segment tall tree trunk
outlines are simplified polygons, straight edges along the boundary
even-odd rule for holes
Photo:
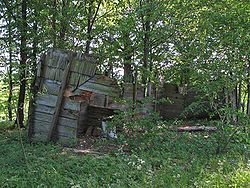
[[[137,78],[138,72],[137,67],[135,67],[134,74],[132,81],[133,85],[133,110],[137,109],[136,108],[137,93]]]
[[[67,11],[69,3],[68,0],[62,0],[61,18],[60,25],[61,29],[60,27],[60,41],[59,39],[60,43],[59,46],[60,48],[64,48],[66,39],[65,38],[67,30],[67,19],[68,21],[67,15]]]
[[[248,65],[248,72],[247,87],[247,115],[250,116],[250,61],[248,60],[247,59]]]
[[[144,96],[146,96],[146,88],[148,77],[148,70],[149,54],[150,48],[149,41],[150,23],[149,18],[149,14],[150,13],[146,12],[146,15],[142,15],[142,22],[144,34],[143,43],[143,68],[142,83],[144,86]],[[149,6],[149,0],[146,0],[146,6]],[[139,2],[142,3],[142,1]],[[142,7],[142,4],[141,5]]]
[[[35,78],[37,71],[36,67],[37,63],[37,59],[38,47],[38,39],[37,34],[38,30],[37,21],[37,12],[35,7],[34,14],[35,19],[34,23],[33,28],[34,37],[33,35],[32,50],[32,65],[31,70],[33,74],[33,80],[30,87],[31,87],[31,93],[33,90],[33,88],[35,84]],[[32,94],[34,94],[33,92]]]
[[[242,80],[239,85],[238,91],[237,94],[237,110],[241,110],[242,106],[241,103],[242,105]]]
[[[19,72],[20,76],[20,88],[18,100],[17,118],[16,121],[17,125],[21,127],[19,128],[23,128],[24,126],[24,105],[25,99],[26,81],[26,75],[27,57],[27,38],[26,34],[27,30],[27,2],[26,0],[22,0],[22,9],[21,34],[20,56],[21,57],[20,62],[20,68]]]
[[[125,33],[124,37],[125,39],[124,46],[124,50],[123,50],[125,58],[124,56],[124,81],[130,83],[132,82],[132,58],[133,54],[132,43],[130,39],[129,33]]]
[[[94,5],[93,0],[90,0],[88,10],[87,30],[87,37],[85,51],[86,54],[89,54],[90,49],[91,37],[91,33],[92,27],[91,29],[92,17],[93,12],[92,14],[93,5],[93,3]]]
[[[144,69],[142,77],[142,82],[144,85],[144,94],[146,97],[146,86],[148,78],[148,67],[149,61],[150,43],[150,39],[149,35],[150,29],[150,22],[149,18],[150,16],[148,12],[147,10],[146,15],[142,15],[142,20],[144,33],[143,44],[143,69]],[[149,6],[149,0],[145,0],[146,6]],[[142,1],[139,2],[142,3]]]
[[[142,82],[145,86],[146,87],[148,75],[148,64],[149,60],[148,62],[149,54],[149,37],[148,33],[150,28],[149,21],[146,21],[145,26],[145,31],[143,43],[144,43],[143,56],[143,66],[144,70],[143,73]],[[146,93],[146,90],[145,91]]]
[[[152,94],[152,86],[153,88],[152,84],[151,75],[149,75],[148,80],[147,95],[147,96],[151,96]],[[150,57],[149,70],[150,74],[154,73],[153,72],[153,62],[151,58]],[[149,56],[152,52],[152,48],[150,48],[150,51]]]
[[[237,91],[235,87],[233,90],[233,91],[230,92],[230,98],[231,106],[234,112],[232,115],[232,120],[233,122],[237,122],[237,117],[236,113],[237,107]]]
[[[246,100],[247,96],[247,92],[244,92],[243,96],[242,105],[242,111],[240,112],[245,113],[246,113],[245,108],[245,106],[247,106]]]
[[[12,121],[13,117],[12,110],[12,103],[13,89],[13,85],[12,72],[13,74],[12,69],[12,32],[11,23],[11,19],[9,19],[8,32],[9,36],[8,37],[9,53],[9,66],[8,75],[9,81],[8,79],[9,83],[9,87],[8,104],[8,115],[9,121]]]
[[[53,43],[53,47],[56,48],[57,46],[56,39],[57,41],[56,28],[56,19],[57,5],[57,0],[53,0],[53,4],[52,11],[53,9],[52,20],[52,30],[53,32],[52,37],[53,37],[52,39]]]

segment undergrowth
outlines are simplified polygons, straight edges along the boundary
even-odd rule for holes
[[[0,134],[0,143],[1,147],[0,152],[0,187],[246,187],[250,187],[250,160],[249,145],[241,142],[235,143],[230,143],[227,152],[220,154],[216,154],[216,134],[200,133],[195,134],[185,133],[179,133],[169,130],[167,124],[162,124],[149,131],[139,132],[134,135],[126,135],[120,136],[116,142],[118,149],[108,154],[99,156],[85,155],[79,155],[65,151],[61,145],[39,143],[29,144],[26,131],[14,131],[2,130]],[[130,152],[124,152],[124,146],[128,147]],[[106,142],[100,140],[99,144],[105,144]],[[21,137],[23,142],[19,141]]]

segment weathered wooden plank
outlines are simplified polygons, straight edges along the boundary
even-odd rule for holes
[[[59,117],[60,111],[60,110],[62,107],[64,101],[63,100],[64,91],[67,85],[69,78],[71,66],[72,64],[73,54],[71,54],[68,60],[68,64],[64,72],[64,76],[62,80],[60,91],[58,95],[57,102],[56,101],[55,112],[52,121],[50,129],[48,135],[48,140],[52,140],[53,136],[54,131],[55,132]]]
[[[64,70],[59,69],[55,69],[57,70],[53,73],[56,74],[54,76],[54,80],[61,82],[63,81],[64,75]]]
[[[44,106],[46,105],[37,104],[35,107],[35,111],[38,112],[45,113],[53,115],[54,113],[55,108],[54,107]]]
[[[103,85],[111,87],[114,86],[112,87],[117,87],[117,81],[113,79],[108,77],[101,74],[96,74],[94,77],[89,80],[89,82]]]
[[[99,119],[101,119],[105,117],[108,117],[114,114],[114,110],[109,108],[100,107],[94,106],[88,106],[87,110],[88,114],[88,118]]]
[[[56,63],[57,64],[60,57],[61,56],[56,56],[54,55],[48,59],[47,64],[49,66],[53,66],[53,64],[55,68],[56,67]]]
[[[93,105],[104,106],[105,104],[105,95],[99,94],[93,94],[90,99],[90,104]]]
[[[62,81],[63,76],[64,72],[64,70],[59,68],[47,67],[45,67],[46,71],[45,70],[44,78],[52,80],[61,81]]]
[[[43,113],[35,111],[34,115],[34,119],[37,120],[50,123],[52,122],[53,116],[52,114]]]
[[[71,85],[77,85],[77,84],[79,80],[81,75],[78,73],[74,73],[72,72],[70,76],[68,84],[69,83]]]
[[[98,84],[89,82],[87,82],[85,83],[78,88],[78,89],[83,90],[89,91],[100,94],[111,96],[119,96],[119,91],[117,89],[103,85]]]
[[[85,75],[81,75],[79,83],[79,85],[81,85],[90,79],[90,77]]]
[[[69,110],[65,109],[61,109],[61,111],[60,116],[63,117],[67,118],[72,119],[78,120],[79,116],[79,111]]]
[[[57,81],[49,80],[44,80],[44,91],[43,93],[54,95],[58,95],[61,85],[61,83]],[[76,84],[78,83],[75,83],[71,84],[71,85],[67,87],[67,91],[72,91],[76,88]],[[72,92],[72,95],[80,95],[82,92],[79,90],[76,91],[78,92]],[[89,79],[89,77],[87,76],[83,76],[85,80],[85,81]],[[78,82],[77,80],[76,82]]]
[[[45,70],[43,76],[42,74],[43,78],[47,79],[54,80],[55,73],[56,69],[50,69],[46,66],[44,66],[44,68],[46,71]]]
[[[53,95],[46,94],[42,94],[36,97],[36,102],[37,106],[41,105],[50,107],[54,107],[56,106],[57,96]],[[65,102],[63,108],[66,109],[70,110],[79,111],[80,109],[80,103],[77,102],[69,99],[67,98],[65,98]]]
[[[38,120],[35,120],[34,123],[34,135],[36,138],[36,135],[43,135],[44,138],[42,139],[46,140],[47,138],[48,133],[50,129],[50,123]],[[58,123],[57,132],[59,137],[62,136],[71,137],[75,138],[76,136],[76,128],[71,128],[73,127],[66,126],[59,124]],[[46,134],[46,138],[45,136]]]
[[[106,113],[113,113],[114,111],[114,109],[109,108],[105,107],[102,107],[89,105],[87,110],[89,111],[93,111],[97,112],[95,111]]]
[[[43,75],[41,76],[48,79],[53,78],[58,78],[58,76],[55,77],[55,74],[58,74],[61,82],[63,74],[63,73],[65,69],[63,69],[59,67],[54,67],[45,65],[44,68],[46,69],[46,73]],[[83,72],[77,71],[69,71],[72,73],[83,75],[90,77],[94,76],[95,70],[88,70],[86,71],[81,71]],[[55,79],[50,79],[53,80]]]
[[[72,67],[72,71],[79,73],[83,73],[85,71],[86,73],[86,67],[87,67],[89,63],[85,61],[79,61],[75,60],[74,63],[74,67]],[[90,75],[92,74],[88,74],[86,75]]]
[[[59,93],[60,87],[60,82],[53,80],[51,80],[45,79],[43,83],[43,93],[49,94],[56,95]]]
[[[63,108],[66,109],[76,111],[80,111],[80,103],[76,101],[70,100],[69,98],[65,97],[64,98],[64,104]]]
[[[53,95],[45,94],[41,94],[37,96],[36,99],[36,104],[44,105],[47,106],[51,107],[55,107],[57,99],[57,96]]]
[[[35,109],[34,115],[33,118],[37,120],[45,121],[46,122],[51,122],[53,117],[54,112],[54,108],[46,107],[48,106],[43,106],[39,105],[40,107]],[[72,124],[73,124],[72,122],[77,122],[79,116],[79,112],[70,110],[63,110],[65,109],[61,110],[60,116],[66,119],[68,119],[72,120],[71,125]]]
[[[63,59],[66,59],[68,57],[69,53],[73,53],[75,57],[74,59],[78,60],[79,61],[86,62],[84,61],[90,62],[94,64],[96,61],[93,57],[92,55],[87,55],[83,53],[79,52],[76,53],[68,50],[58,49],[49,49],[46,54],[47,54],[48,58],[59,57],[63,57]]]
[[[64,69],[52,67],[46,66],[46,71],[44,77],[45,79],[54,80],[61,82],[63,77],[64,71]],[[71,85],[76,85],[79,78],[81,78],[82,83],[89,79],[92,75],[93,77],[94,71],[92,70],[88,73],[84,73],[88,71],[77,72],[71,71],[70,82]]]
[[[80,61],[75,59],[73,63],[75,65],[71,67],[73,68],[72,69],[71,71],[82,74],[92,76],[95,74],[96,66],[96,65],[90,62],[86,61]]]
[[[58,81],[53,80],[45,79],[43,83],[43,91],[41,92],[48,94],[57,95],[59,92],[61,83]],[[77,73],[72,73],[70,77],[70,79],[69,83],[72,88],[74,88],[78,85],[77,84],[83,83],[87,81],[90,77],[85,75],[81,75]],[[78,82],[79,79],[79,83]]]
[[[78,120],[72,119],[67,118],[60,116],[58,120],[58,124],[62,125],[63,126],[70,127],[76,129],[77,129],[77,126]]]
[[[48,53],[47,54],[48,59],[45,63],[46,66],[50,66],[55,68],[59,67],[58,68],[66,69],[65,68],[67,64],[66,59],[67,61],[68,54],[63,53],[65,52],[59,51],[52,51]]]
[[[34,132],[32,131],[34,130],[33,127],[34,120],[33,119],[35,111],[35,99],[38,92],[40,88],[41,80],[37,75],[35,78],[33,88],[32,86],[31,91],[32,95],[30,95],[29,105],[28,120],[28,136],[30,140],[31,141]],[[43,55],[39,64],[41,65],[41,62],[44,60],[45,56],[46,55]],[[40,70],[38,71],[41,71],[41,67]]]
[[[78,74],[89,76],[91,77],[92,76],[95,74],[96,66],[95,64],[87,62],[84,62],[76,61],[74,65],[76,66],[72,66],[71,72]],[[47,64],[46,62],[44,65],[44,67],[50,72],[45,75],[46,78],[49,77],[58,71],[60,72],[60,76],[62,74],[66,67],[66,64],[64,63],[68,62],[66,60],[67,58],[64,59],[63,60],[61,56],[60,58],[57,62],[52,59],[49,59]]]
[[[208,131],[208,132],[212,131],[216,131],[218,129],[215,127],[199,126],[186,126],[182,127],[178,127],[177,130],[179,132],[197,132]],[[177,129],[172,129],[175,130]]]
[[[62,136],[64,136],[72,138],[76,138],[76,129],[69,127],[64,126],[59,124],[58,127],[58,133],[59,137]]]
[[[34,120],[34,133],[47,133],[48,136],[49,129],[51,125],[51,124],[50,122],[46,122],[41,120]]]
[[[67,59],[68,55],[65,55],[61,53],[59,56],[59,58],[57,62],[56,61],[52,64],[48,66],[52,66],[58,68],[65,69],[67,66]]]
[[[60,116],[71,119],[75,119],[76,121],[79,117],[79,111],[70,110],[66,109],[61,109]],[[55,111],[55,108],[42,105],[38,104],[40,105],[38,105],[35,107],[35,111],[38,112],[42,113],[49,114],[53,115]]]
[[[81,103],[81,109],[79,114],[78,125],[77,131],[78,135],[82,135],[86,132],[87,128],[87,119],[88,111],[87,113],[88,104],[86,103]]]
[[[45,79],[43,83],[43,93],[49,94],[56,95],[59,93],[61,83],[59,81],[51,80],[50,80],[46,78]],[[72,88],[76,87],[78,83],[80,85],[82,83],[86,82],[90,77],[85,75],[81,75],[77,73],[73,73],[70,75],[70,79],[69,83]],[[78,81],[79,79],[79,83]]]

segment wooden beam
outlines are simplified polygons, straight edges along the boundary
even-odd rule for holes
[[[67,86],[70,75],[70,71],[73,60],[73,54],[71,53],[68,58],[69,58],[68,61],[67,67],[65,68],[63,78],[61,85],[61,87],[58,96],[55,108],[55,112],[53,117],[50,129],[48,135],[48,139],[50,142],[53,138],[53,136],[57,128],[57,126],[59,119],[60,111],[63,105],[63,97],[66,86]]]
[[[209,132],[212,131],[210,132],[215,131],[218,129],[216,127],[200,126],[183,126],[185,127],[181,127],[177,128],[177,131],[180,132],[198,132],[207,131]]]

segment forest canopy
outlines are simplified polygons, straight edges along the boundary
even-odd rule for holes
[[[250,115],[250,87],[249,82],[250,66],[249,62],[250,40],[250,3],[246,0],[201,1],[157,0],[124,1],[120,0],[111,1],[99,0],[72,1],[66,0],[38,1],[34,0],[20,0],[10,1],[2,0],[0,4],[1,44],[1,55],[0,59],[1,71],[1,89],[4,93],[4,99],[0,107],[3,112],[2,119],[15,120],[14,114],[18,114],[20,127],[24,126],[23,122],[25,118],[23,110],[27,109],[27,103],[39,59],[42,53],[51,48],[56,48],[72,50],[94,55],[98,61],[98,71],[110,77],[118,79],[122,82],[132,82],[136,80],[145,87],[145,96],[149,96],[153,87],[156,87],[163,83],[171,83],[179,85],[196,87],[199,92],[203,93],[212,104],[223,93],[224,104],[237,111]]]

